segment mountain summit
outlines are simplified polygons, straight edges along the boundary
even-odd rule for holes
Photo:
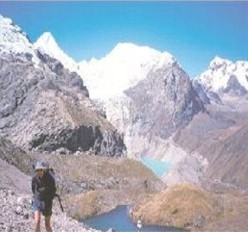
[[[70,57],[66,54],[64,52],[58,45],[53,36],[50,32],[46,32],[42,34],[34,44],[34,47],[38,50],[43,54],[46,54],[53,58],[57,59],[58,60],[62,63],[64,67],[69,69],[71,71],[77,71],[77,65],[75,61]]]
[[[83,61],[79,64],[81,76],[83,76],[90,93],[90,96],[94,99],[99,99],[106,100],[115,96],[118,96],[122,94],[124,90],[134,86],[140,81],[144,79],[151,70],[156,70],[162,67],[162,66],[171,64],[176,62],[176,59],[170,54],[166,52],[160,52],[151,48],[144,46],[140,46],[130,43],[120,43],[115,46],[113,50],[100,60],[93,59],[89,62]]]

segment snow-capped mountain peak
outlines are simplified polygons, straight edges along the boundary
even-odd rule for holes
[[[75,61],[70,57],[66,54],[64,52],[58,45],[52,34],[50,32],[46,32],[42,34],[34,44],[34,47],[42,53],[44,53],[58,60],[63,64],[65,68],[67,68],[71,71],[77,71],[77,65]]]
[[[138,60],[139,62],[143,59],[146,60],[148,56],[149,57],[149,61],[158,60],[162,61],[167,63],[167,64],[175,61],[175,59],[172,55],[167,52],[163,52],[163,53],[147,46],[139,46],[135,44],[131,43],[118,43],[114,48],[108,55],[109,57],[118,59],[118,60],[122,59],[122,60],[130,58],[133,60]]]
[[[52,32],[46,32],[42,34],[39,38],[35,44],[44,43],[45,43],[47,47],[60,49],[57,44],[52,34],[50,33]]]
[[[140,81],[146,77],[148,73],[153,69],[158,69],[166,65],[172,65],[177,62],[175,58],[170,54],[166,52],[161,52],[151,48],[144,46],[139,46],[132,43],[120,43],[115,46],[111,52],[101,59],[98,60],[94,59],[88,62],[83,60],[79,65],[81,75],[85,77],[84,80],[92,98],[104,99],[106,100],[115,96],[119,96],[123,94],[123,91],[135,85]]]
[[[214,70],[216,70],[222,67],[225,67],[232,64],[233,63],[229,60],[221,58],[217,56],[210,62],[209,67],[209,69]]]
[[[12,20],[8,18],[6,18],[1,15],[0,16],[0,54],[4,56],[5,55],[13,54],[18,55],[22,55],[28,59],[30,59],[37,65],[39,64],[39,60],[34,51],[33,45],[32,45],[26,35],[21,29],[19,26],[13,24]]]
[[[229,60],[220,58],[221,57],[215,57],[210,63],[209,68],[207,71],[203,72],[200,76],[196,77],[196,79],[199,83],[203,85],[205,90],[210,91],[216,92],[225,91],[226,88],[231,89],[231,88],[230,84],[235,82],[230,80],[236,78],[239,84],[243,87],[248,91],[248,62],[246,61],[239,61],[233,62]]]

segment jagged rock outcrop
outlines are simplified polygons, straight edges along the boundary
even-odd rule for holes
[[[236,76],[235,75],[231,75],[227,83],[227,87],[221,91],[223,91],[223,93],[230,93],[234,95],[241,96],[245,95],[246,93],[247,95],[247,91],[245,87],[241,85]]]
[[[4,28],[5,32],[1,34],[0,45],[0,86],[1,90],[0,95],[0,136],[6,137],[22,148],[49,152],[60,149],[65,150],[62,152],[90,151],[95,154],[100,154],[109,156],[122,155],[125,148],[121,137],[110,123],[98,113],[88,97],[89,93],[82,80],[76,73],[70,72],[57,60],[35,50],[24,34],[18,30],[14,30],[17,26],[13,25],[12,22],[1,17],[0,28]],[[20,44],[21,49],[9,51],[8,34],[17,40],[12,39],[13,43]],[[26,49],[33,53],[25,53]]]
[[[136,122],[133,124],[140,123],[140,133],[146,134],[149,130],[149,133],[160,137],[164,139],[169,137],[175,130],[184,127],[193,117],[197,113],[204,110],[202,102],[193,88],[190,80],[186,73],[176,64],[160,69],[154,72],[150,72],[145,80],[141,81],[136,86],[125,91],[125,94],[133,100],[136,110]]]

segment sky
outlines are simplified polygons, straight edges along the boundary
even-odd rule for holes
[[[26,32],[32,42],[36,41],[40,35],[44,32],[50,31],[53,35],[61,49],[76,61],[89,60],[94,57],[100,59],[110,52],[118,43],[124,42],[128,42],[143,46],[148,46],[162,52],[165,51],[171,53],[179,62],[188,74],[192,77],[196,76],[207,69],[211,60],[217,56],[233,61],[240,60],[248,60],[248,2],[242,1],[222,1],[218,2],[210,1],[174,1],[128,1],[124,2],[118,1],[112,1],[106,2],[100,1],[82,2],[78,1],[72,2],[57,1],[53,2],[34,2],[30,1],[24,2],[5,2],[0,2],[0,14],[10,18]]]

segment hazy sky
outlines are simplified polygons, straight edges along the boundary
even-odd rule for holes
[[[101,58],[112,50],[117,43],[122,42],[130,42],[140,45],[145,45],[161,51],[167,51],[177,58],[185,70],[193,77],[208,68],[209,61],[217,55],[234,61],[239,60],[248,60],[248,2],[192,2],[164,2],[160,1],[156,2],[139,1],[135,2],[80,2],[76,2],[0,2],[0,12],[3,16],[12,18],[12,20],[22,28],[33,42],[44,32],[49,31],[53,34],[60,47],[69,55],[77,61],[88,60],[93,57],[97,58]]]

